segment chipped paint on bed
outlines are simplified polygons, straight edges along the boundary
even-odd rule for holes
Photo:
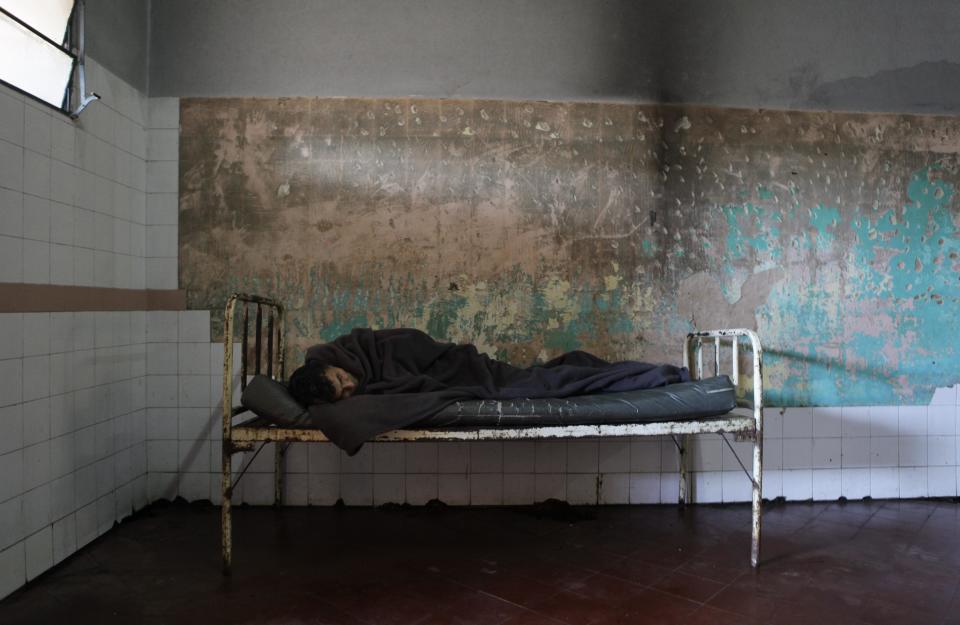
[[[484,101],[293,99],[187,99],[182,101],[180,278],[191,308],[218,309],[232,290],[278,296],[290,309],[292,363],[309,343],[333,338],[357,326],[414,326],[443,339],[474,342],[482,350],[520,364],[547,359],[569,349],[586,349],[610,358],[678,359],[679,337],[692,329],[740,325],[758,330],[766,345],[768,402],[781,405],[824,405],[926,402],[936,388],[960,380],[960,350],[943,338],[960,332],[960,248],[957,188],[960,121],[955,118],[606,104]]]

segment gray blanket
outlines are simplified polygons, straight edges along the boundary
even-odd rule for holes
[[[368,440],[380,433],[413,425],[418,421],[431,417],[458,400],[476,399],[557,398],[599,393],[646,389],[689,380],[688,370],[680,367],[631,361],[609,362],[582,351],[569,352],[542,365],[520,368],[490,358],[472,346],[437,342],[421,331],[413,329],[386,330],[356,329],[349,334],[309,349],[305,358],[344,368],[359,380],[358,393],[351,398],[328,404],[310,406],[310,417],[329,439],[352,455]]]

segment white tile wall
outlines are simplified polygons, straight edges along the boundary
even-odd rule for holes
[[[16,577],[17,583],[0,589],[4,595],[79,548],[147,502],[146,461],[146,397],[143,391],[146,358],[143,324],[133,320],[146,316],[144,312],[42,313],[0,315],[0,325],[24,329],[19,337],[6,336],[0,369],[6,370],[8,382],[0,392],[0,471],[5,477],[0,488],[0,526],[7,528],[0,549],[17,551],[26,559],[19,568],[24,577]],[[92,531],[78,535],[76,516],[84,505],[97,504],[105,508],[110,501],[110,511]],[[103,346],[90,350],[76,350],[87,341],[74,335],[82,334],[89,321],[106,333]],[[118,506],[117,493],[122,489],[125,494]]]
[[[0,139],[0,234],[20,240],[4,242],[3,270],[0,280],[23,282],[127,288],[145,288],[145,264],[143,251],[134,247],[131,241],[144,239],[146,210],[146,98],[92,61],[88,64],[88,81],[97,88],[104,84],[117,97],[104,99],[89,107],[76,122],[8,89],[0,89],[0,127],[6,128]]]
[[[149,128],[147,132],[146,211],[145,251],[146,255],[146,281],[148,288],[159,289],[177,288],[178,186],[179,100],[175,98],[152,98],[149,102]]]
[[[145,312],[138,312],[0,314],[0,476],[0,598],[82,547],[147,501]],[[0,86],[0,259],[0,281],[131,288],[145,288],[144,253],[131,245],[132,234],[144,232],[146,198],[145,97],[88,59],[88,79],[93,89],[106,95],[75,122]]]

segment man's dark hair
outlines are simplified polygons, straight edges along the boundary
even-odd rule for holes
[[[334,402],[336,390],[332,382],[326,377],[325,372],[328,367],[326,364],[316,361],[312,361],[295,370],[291,376],[288,384],[291,395],[300,404],[305,407],[320,402]]]

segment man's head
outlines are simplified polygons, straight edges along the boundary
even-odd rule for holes
[[[290,391],[296,401],[306,407],[316,403],[331,402],[351,397],[356,391],[358,386],[358,380],[342,368],[314,361],[312,361],[294,371],[289,380]]]

